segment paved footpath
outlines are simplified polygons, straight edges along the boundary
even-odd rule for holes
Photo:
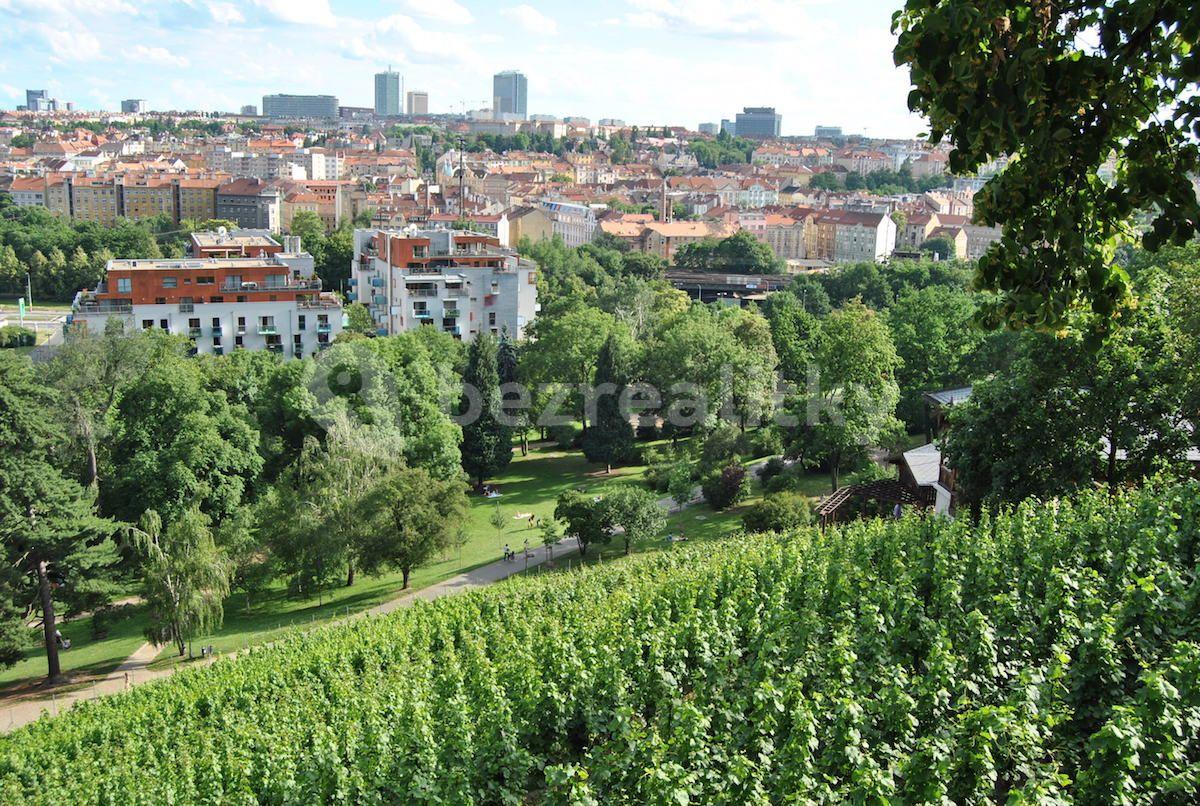
[[[168,676],[181,668],[193,668],[204,661],[161,669],[147,668],[162,649],[147,642],[103,679],[69,692],[16,703],[0,709],[0,734],[35,721],[45,713],[53,716],[63,712],[76,702],[122,692],[133,686]],[[431,600],[491,584],[540,565],[550,558],[544,546],[530,549],[528,561],[519,553],[514,561],[499,560],[418,590],[410,591],[374,607],[337,619],[321,622],[322,627],[352,619],[391,612],[420,600]],[[569,560],[576,550],[568,541],[556,548],[554,560]],[[219,657],[233,658],[237,653],[228,653]]]

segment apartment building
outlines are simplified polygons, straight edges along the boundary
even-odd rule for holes
[[[32,206],[45,206],[46,182],[43,177],[26,177],[18,176],[13,178],[8,192],[14,204],[21,207]]]
[[[93,334],[102,333],[109,319],[116,318],[127,326],[162,330],[192,339],[195,352],[220,355],[235,349],[265,350],[293,357],[309,356],[330,345],[342,328],[342,304],[335,295],[321,291],[321,281],[314,275],[311,255],[283,252],[260,257],[194,258],[179,260],[115,260],[108,262],[105,280],[94,289],[80,291],[76,296],[67,323]]]
[[[833,262],[876,262],[885,260],[893,251],[896,241],[896,224],[888,214],[881,213],[838,211],[829,216],[835,227]]]
[[[197,221],[206,221],[216,218],[216,190],[222,183],[216,179],[181,179],[176,182],[177,192],[177,208],[180,220],[190,219]]]
[[[123,216],[133,219],[145,219],[164,214],[172,220],[178,220],[177,196],[174,181],[167,178],[146,178],[126,182],[121,189]]]
[[[260,230],[239,230],[227,231],[222,227],[215,231],[192,232],[189,250],[192,257],[203,258],[263,257],[282,253],[286,251],[290,254],[302,254],[299,236],[285,236],[284,240],[288,247],[287,249],[267,233]]]
[[[240,228],[254,229],[264,229],[274,232],[279,230],[281,222],[281,200],[279,190],[272,185],[257,179],[239,179],[220,185],[216,190],[215,200],[216,212],[215,217],[235,221]]]
[[[521,338],[537,314],[537,265],[500,245],[497,238],[479,233],[448,229],[419,229],[412,227],[403,230],[355,229],[351,285],[353,297],[367,306],[382,336],[430,325],[467,341],[482,332]]]
[[[573,248],[590,242],[596,236],[597,222],[594,212],[588,205],[554,200],[542,200],[541,206],[551,220],[553,234],[561,238],[566,245]]]

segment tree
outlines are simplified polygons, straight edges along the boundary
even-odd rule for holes
[[[519,435],[522,456],[528,454],[528,437],[531,426],[529,407],[525,405],[518,385],[520,381],[520,372],[518,348],[506,330],[502,331],[497,350],[497,371],[501,394],[500,411],[506,420],[510,433],[514,432]]]
[[[837,191],[842,189],[842,184],[835,172],[831,171],[823,171],[813,175],[809,183],[809,187],[816,190]]]
[[[886,319],[900,361],[895,372],[900,392],[898,414],[910,429],[920,428],[924,418],[923,392],[963,385],[972,380],[971,373],[976,368],[974,357],[985,336],[973,320],[977,305],[972,297],[964,291],[943,286],[905,289],[887,312]]]
[[[36,138],[33,134],[25,133],[19,133],[12,137],[9,144],[13,149],[23,149],[32,148],[36,142]]]
[[[566,535],[576,539],[581,557],[585,557],[589,546],[607,544],[611,539],[610,525],[602,499],[593,494],[570,490],[559,495],[554,512],[554,518],[563,523]]]
[[[677,269],[755,274],[781,274],[785,267],[784,261],[776,256],[770,246],[754,237],[750,232],[743,230],[723,239],[706,239],[683,246],[677,251],[675,261]]]
[[[229,593],[232,569],[228,559],[216,543],[208,527],[208,518],[195,507],[183,512],[180,517],[165,528],[156,512],[149,510],[142,517],[138,534],[145,557],[142,571],[144,591],[151,622],[146,631],[147,637],[157,645],[173,642],[181,658],[194,637],[206,634],[223,621],[223,600]]]
[[[377,327],[366,306],[358,302],[353,302],[346,306],[347,324],[345,330],[351,333],[372,337],[376,335]]]
[[[692,500],[696,486],[690,466],[686,464],[679,464],[669,474],[667,484],[667,492],[680,510]]]
[[[806,311],[794,294],[786,293],[777,293],[769,295],[764,306],[774,347],[777,354],[780,373],[784,379],[794,384],[802,384],[806,382],[808,370],[814,361],[820,335],[820,322],[817,317]]]
[[[546,549],[548,558],[552,559],[553,555],[553,547],[559,543],[562,533],[562,524],[554,517],[542,518],[539,528],[542,544]]]
[[[622,530],[624,541],[624,554],[629,555],[632,543],[650,538],[662,530],[666,523],[666,512],[658,505],[657,497],[651,491],[631,486],[616,487],[604,493],[602,500],[606,521],[612,529]]]
[[[1153,251],[1170,241],[1190,241],[1200,223],[1200,205],[1190,180],[1200,168],[1195,126],[1200,123],[1199,70],[1195,47],[1200,31],[1194,4],[1177,0],[1084,1],[1070,4],[954,0],[937,4],[912,0],[893,19],[896,64],[910,68],[909,108],[929,118],[932,142],[950,141],[949,170],[956,173],[970,172],[997,155],[1011,155],[1007,166],[976,195],[975,216],[985,225],[1003,225],[1003,236],[978,263],[979,286],[1001,294],[987,320],[1051,329],[1066,324],[1073,302],[1082,302],[1103,319],[1128,302],[1128,277],[1112,260],[1118,241],[1135,237],[1132,218],[1142,211],[1153,216],[1153,227],[1142,236],[1142,245]],[[1100,166],[1115,155],[1120,168],[1108,183],[1098,176]]]
[[[956,252],[954,244],[948,237],[940,235],[925,240],[920,244],[919,249],[922,253],[926,253],[934,256],[939,260],[950,260],[956,256]]]
[[[883,319],[857,299],[834,312],[824,321],[817,363],[819,370],[819,388],[808,390],[803,398],[804,409],[796,419],[811,427],[811,432],[799,429],[793,436],[811,433],[818,451],[828,463],[832,487],[838,489],[840,471],[848,459],[861,457],[867,447],[893,435],[898,424],[893,414],[900,394],[893,375],[900,361]]]
[[[408,589],[411,572],[427,562],[453,543],[458,526],[465,518],[468,506],[462,481],[437,479],[422,468],[398,468],[378,482],[364,498],[358,513],[365,526],[364,538],[359,548],[359,556],[365,573],[373,573],[386,568],[398,568],[402,575],[402,589]]]
[[[467,421],[463,424],[462,459],[464,469],[481,488],[485,480],[508,465],[512,455],[512,443],[510,431],[500,421],[500,395],[496,342],[490,334],[480,333],[472,343],[468,351],[467,366],[463,378],[464,391],[459,412]]]
[[[629,419],[629,411],[623,411],[621,404],[627,381],[627,371],[621,352],[620,342],[615,335],[610,335],[601,348],[598,358],[594,386],[595,406],[593,427],[584,434],[582,441],[582,450],[588,461],[606,465],[606,472],[610,472],[613,464],[625,461],[633,451],[634,431]]]
[[[3,551],[5,574],[0,580],[2,592],[19,597],[16,602],[9,601],[2,611],[6,616],[36,608],[41,612],[47,663],[47,681],[56,682],[62,678],[58,655],[55,599],[70,609],[86,609],[103,603],[112,590],[111,581],[118,557],[112,537],[117,525],[95,515],[94,496],[61,472],[54,463],[55,433],[51,412],[58,403],[52,391],[38,381],[27,358],[0,352],[0,547]]]
[[[526,376],[533,382],[556,386],[565,384],[572,390],[568,397],[568,401],[586,432],[587,426],[583,396],[577,391],[592,380],[601,347],[612,333],[626,333],[625,328],[611,315],[591,307],[577,306],[557,315],[539,317],[531,326],[533,340],[526,354]]]
[[[241,505],[250,485],[262,470],[263,461],[257,449],[258,438],[243,407],[231,405],[222,393],[205,389],[199,364],[174,356],[159,361],[126,387],[115,409],[110,455],[113,469],[107,480],[101,479],[101,499],[107,512],[133,523],[148,509],[153,509],[170,524],[196,504],[217,523]]]

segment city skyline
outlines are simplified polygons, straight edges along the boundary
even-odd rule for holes
[[[374,75],[390,65],[412,86],[428,91],[433,114],[490,107],[493,74],[516,69],[529,77],[529,113],[690,126],[730,117],[745,106],[774,106],[783,119],[783,135],[811,134],[814,125],[831,124],[871,136],[911,137],[925,129],[920,119],[906,110],[907,74],[892,65],[889,22],[897,1],[869,0],[852,8],[823,3],[628,0],[601,9],[547,2],[491,6],[470,0],[354,2],[256,0],[243,4],[203,0],[173,0],[146,9],[122,0],[35,2],[31,0],[0,0],[0,105],[11,109],[24,101],[25,88],[47,88],[51,96],[75,102],[77,110],[118,109],[122,98],[146,98],[151,109],[234,111],[269,94],[331,94],[346,106],[373,107]]]

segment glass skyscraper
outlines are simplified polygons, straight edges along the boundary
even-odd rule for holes
[[[400,77],[398,73],[390,70],[374,74],[374,96],[375,100],[374,107],[375,114],[381,116],[395,116],[401,113]]]
[[[493,75],[493,112],[498,119],[509,117],[527,119],[527,79],[520,71],[504,71]]]

